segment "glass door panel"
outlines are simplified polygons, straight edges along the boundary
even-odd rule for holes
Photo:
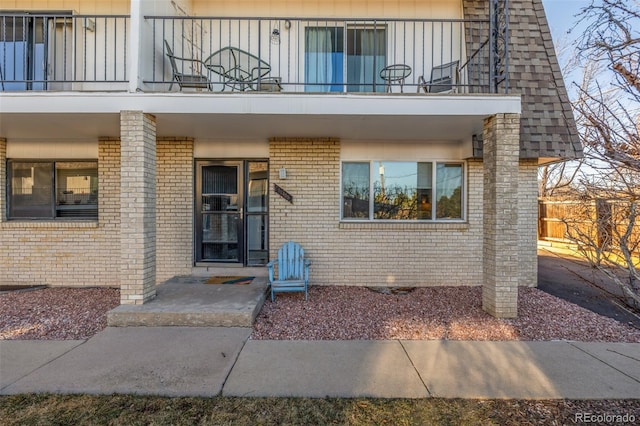
[[[309,27],[305,29],[305,83],[305,91],[310,92],[343,92],[343,72],[344,52],[343,47],[344,31],[342,27]]]
[[[226,162],[216,164],[208,163],[200,164],[198,168],[199,197],[198,204],[199,213],[198,224],[201,231],[197,237],[198,241],[197,260],[208,261],[242,262],[243,247],[242,220],[243,211],[241,185],[241,163],[231,163]]]
[[[347,90],[350,92],[384,92],[385,88],[384,82],[380,75],[381,70],[386,66],[386,34],[385,27],[365,28],[354,27],[347,30]]]
[[[267,219],[268,205],[268,163],[265,161],[249,161],[247,167],[248,178],[247,181],[246,221],[247,249],[247,265],[265,265],[268,261]]]
[[[45,50],[46,36],[47,18],[41,17],[32,17],[12,15],[0,16],[0,91],[45,90],[47,51]]]
[[[227,161],[199,160],[196,164],[196,215],[195,240],[196,262],[220,262],[241,263],[253,266],[264,265],[269,261],[268,248],[268,162],[264,160]]]

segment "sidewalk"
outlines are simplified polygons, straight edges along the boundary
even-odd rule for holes
[[[184,327],[110,327],[86,341],[0,341],[0,394],[52,392],[101,394],[130,393],[175,396],[264,396],[421,398],[425,397],[470,398],[518,398],[619,399],[640,398],[640,344],[615,343],[548,342],[390,341],[271,341],[249,340],[250,328]]]

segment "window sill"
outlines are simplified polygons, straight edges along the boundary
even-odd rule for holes
[[[339,229],[368,229],[413,230],[446,230],[467,231],[469,228],[469,222],[422,222],[382,221],[341,221],[339,224]]]
[[[76,229],[95,229],[99,227],[99,224],[97,220],[24,220],[9,220],[5,222],[0,222],[0,229],[67,229],[71,228]]]

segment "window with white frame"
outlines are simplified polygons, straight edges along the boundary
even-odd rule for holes
[[[33,219],[75,218],[78,219],[96,219],[98,215],[98,163],[94,161],[36,161],[8,160],[8,219],[28,218]]]
[[[362,161],[344,161],[342,165],[342,220],[386,220],[431,221],[463,220],[465,216],[464,207],[464,164],[459,162]]]

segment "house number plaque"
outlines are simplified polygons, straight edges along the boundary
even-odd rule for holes
[[[275,192],[290,203],[293,204],[293,196],[283,189],[283,188],[276,184],[274,184],[274,188]]]

